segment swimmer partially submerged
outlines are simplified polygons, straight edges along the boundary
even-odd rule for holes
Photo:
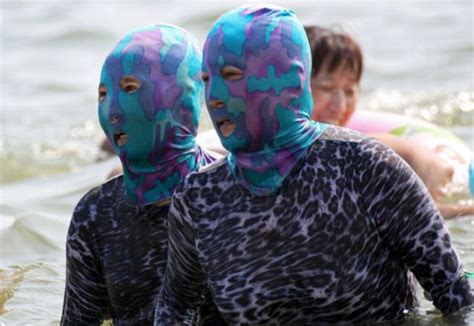
[[[348,122],[356,111],[359,94],[359,90],[363,69],[363,56],[361,48],[351,36],[346,33],[317,26],[306,26],[305,30],[308,36],[312,53],[312,59],[313,63],[311,84],[314,104],[312,116],[314,120],[339,126],[346,126]],[[452,164],[437,153],[425,145],[406,138],[386,133],[371,133],[370,136],[374,137],[391,148],[408,163],[422,180],[441,211],[445,219],[474,214],[474,204],[466,205],[456,205],[444,203],[445,190],[452,180],[454,171]]]
[[[213,160],[195,141],[202,102],[201,55],[192,36],[180,28],[168,25],[149,25],[134,31],[123,37],[107,58],[103,66],[98,93],[100,122],[109,142],[121,160],[124,174],[110,180],[88,192],[76,206],[68,231],[66,285],[61,325],[97,325],[106,319],[112,319],[114,324],[133,325],[152,324],[156,299],[166,263],[168,246],[168,215],[170,199],[176,187],[188,173]],[[197,315],[196,311],[186,315],[192,321]]]
[[[399,156],[377,141],[350,130],[311,122],[312,99],[310,87],[311,63],[310,49],[303,27],[291,10],[271,5],[257,5],[237,8],[222,15],[212,27],[205,42],[203,70],[206,87],[205,97],[211,119],[224,147],[229,151],[228,157],[190,174],[176,191],[170,211],[169,257],[156,314],[155,325],[169,325],[183,323],[183,313],[200,305],[204,293],[209,289],[221,317],[229,324],[259,324],[314,325],[329,323],[364,324],[403,319],[406,311],[415,309],[417,300],[409,276],[411,270],[422,286],[432,295],[434,305],[447,314],[473,302],[461,262],[451,243],[449,232],[433,202],[415,174]],[[227,66],[240,69],[239,78],[225,74]]]

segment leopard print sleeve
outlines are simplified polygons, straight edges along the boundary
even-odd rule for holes
[[[443,312],[448,312],[457,310],[464,306],[472,304],[473,300],[470,290],[468,281],[464,276],[463,267],[457,254],[452,245],[449,232],[445,223],[423,184],[407,164],[391,150],[373,139],[368,139],[361,143],[363,156],[360,164],[369,165],[361,176],[360,181],[363,186],[363,194],[367,209],[381,236],[389,248],[393,248],[394,255],[400,258],[414,274],[424,289],[431,294],[434,305]],[[368,157],[375,157],[380,158],[375,160]]]
[[[66,283],[61,325],[95,324],[99,324],[108,313],[110,308],[105,282],[101,274],[97,256],[94,253],[91,238],[88,234],[90,223],[88,217],[92,214],[94,214],[95,206],[90,204],[95,202],[94,196],[97,190],[97,188],[85,195],[75,208],[68,232],[66,248]]]
[[[158,304],[156,308],[155,321],[155,325],[172,325],[185,323],[192,321],[193,312],[198,310],[201,305],[204,298],[205,282],[205,277],[201,269],[195,245],[193,230],[192,221],[183,203],[183,198],[177,193],[173,199],[170,210],[169,219],[169,241],[167,266],[159,296]]]

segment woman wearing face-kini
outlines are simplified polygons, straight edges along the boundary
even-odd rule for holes
[[[176,187],[186,174],[211,161],[211,157],[200,149],[195,142],[202,101],[201,55],[192,36],[180,28],[167,25],[150,25],[127,34],[117,45],[106,59],[102,69],[99,91],[99,115],[101,126],[120,158],[125,173],[88,192],[76,206],[68,232],[66,286],[61,325],[99,325],[103,319],[112,319],[115,325],[152,325],[157,297],[166,263],[168,246],[168,216],[170,198]],[[191,311],[186,317],[192,321],[197,315]]]
[[[447,313],[471,304],[472,298],[462,264],[452,245],[447,228],[428,193],[414,173],[393,151],[375,140],[353,131],[311,121],[310,51],[304,29],[291,10],[270,6],[249,6],[229,11],[219,18],[209,33],[204,48],[203,76],[206,83],[206,100],[211,118],[224,146],[230,153],[226,158],[213,163],[187,176],[175,193],[170,211],[169,257],[156,314],[156,325],[177,324],[182,321],[183,312],[200,304],[202,294],[208,287],[223,319],[230,324],[316,325],[327,322],[365,323],[404,318],[404,311],[413,309],[417,302],[408,273],[412,271],[426,291],[430,293],[437,308]]]

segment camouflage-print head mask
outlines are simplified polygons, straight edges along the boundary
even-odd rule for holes
[[[99,117],[101,126],[120,157],[123,166],[127,197],[133,205],[142,205],[157,201],[171,196],[176,186],[187,173],[195,169],[201,160],[195,141],[202,101],[201,54],[193,37],[181,28],[169,25],[149,25],[136,30],[123,37],[106,59],[102,69],[99,91]]]
[[[245,187],[257,194],[266,194],[276,190],[299,159],[304,156],[308,148],[323,131],[324,126],[310,121],[312,109],[312,99],[310,86],[311,56],[309,44],[303,27],[292,11],[284,8],[268,5],[257,5],[237,8],[222,15],[213,26],[207,37],[204,48],[203,74],[208,76],[205,94],[206,101],[211,118],[225,148],[230,151],[228,159],[234,174]],[[224,135],[219,129],[219,122],[229,120],[235,124],[235,130],[229,135]],[[235,67],[242,71],[241,78],[232,78],[223,73],[229,67]],[[221,103],[215,106],[216,100]]]

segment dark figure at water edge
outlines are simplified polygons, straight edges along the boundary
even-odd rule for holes
[[[168,25],[150,25],[135,30],[122,38],[106,59],[102,69],[99,91],[99,119],[104,132],[120,158],[124,173],[89,191],[76,206],[68,232],[66,285],[61,325],[98,325],[105,319],[112,319],[114,325],[152,325],[155,305],[166,263],[168,246],[168,217],[170,199],[176,187],[188,173],[214,160],[196,145],[195,140],[202,101],[203,83],[201,79],[201,54],[193,37],[181,28]],[[191,311],[185,317],[191,320],[198,317]]]
[[[355,112],[359,95],[359,90],[363,69],[363,56],[361,48],[355,40],[347,33],[316,26],[305,26],[311,49],[312,57],[311,85],[313,97],[313,109],[312,118],[317,121],[341,126],[345,126]],[[402,137],[386,133],[376,133],[370,135],[388,146],[404,159],[414,170],[424,183],[445,219],[474,214],[474,205],[458,205],[442,203],[443,191],[452,180],[454,171],[453,166],[427,146]]]
[[[317,325],[334,322],[359,323],[399,320],[418,305],[408,272],[413,273],[425,290],[431,294],[435,306],[447,314],[472,303],[469,285],[445,224],[425,187],[405,162],[386,146],[357,132],[312,121],[311,68],[311,53],[303,27],[291,10],[269,5],[256,5],[234,9],[221,16],[209,31],[204,47],[203,78],[206,83],[205,95],[211,119],[229,155],[187,176],[175,193],[170,210],[169,256],[156,313],[155,325],[173,325],[182,322],[185,311],[201,305],[203,295],[209,288],[220,315],[228,324]]]

